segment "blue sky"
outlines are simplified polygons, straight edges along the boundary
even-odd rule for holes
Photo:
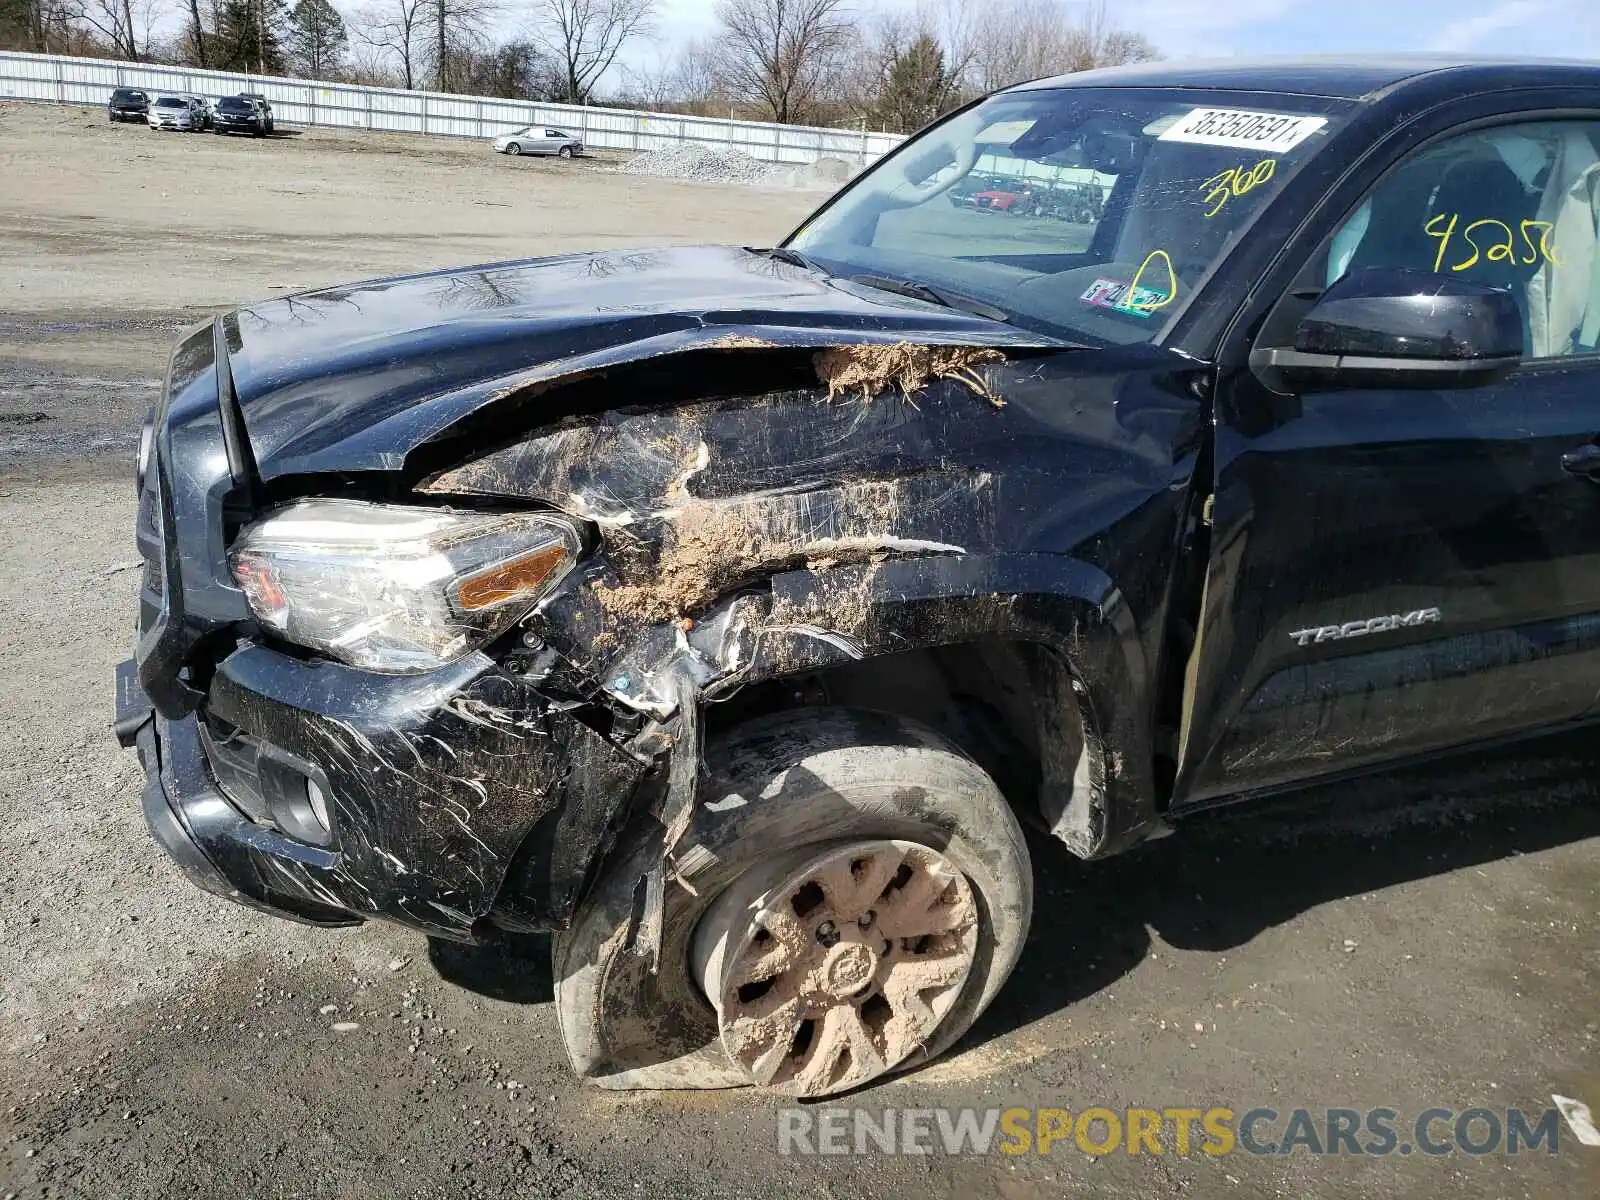
[[[1148,35],[1167,57],[1410,51],[1500,55],[1536,55],[1600,58],[1600,0],[1303,0],[1109,0],[1109,9],[1120,24]],[[714,30],[713,0],[662,0],[659,35],[650,46],[634,48],[628,56],[633,62],[652,63],[670,47]],[[913,0],[854,0],[853,11],[864,16],[881,5],[911,4]]]

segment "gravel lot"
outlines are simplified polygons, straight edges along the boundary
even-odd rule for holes
[[[1600,1153],[1564,1136],[1560,1155],[1353,1158],[1084,1155],[1059,1144],[1049,1157],[786,1159],[777,1154],[775,1103],[743,1093],[613,1095],[578,1087],[566,1069],[537,942],[521,958],[435,944],[389,926],[319,933],[256,915],[190,889],[147,839],[137,807],[138,768],[109,736],[112,666],[128,652],[134,610],[132,444],[176,329],[224,305],[346,278],[616,244],[776,239],[816,198],[797,192],[684,184],[613,173],[606,163],[497,158],[480,146],[404,137],[291,133],[265,142],[109,128],[101,113],[7,105],[0,120],[0,654],[5,664],[0,768],[0,1196],[849,1196],[1575,1197],[1600,1195]],[[1591,734],[1477,759],[1464,786],[1432,768],[1321,794],[1299,824],[1241,818],[1152,844],[1123,859],[1084,868],[1047,841],[1033,844],[1041,891],[1031,948],[1013,982],[958,1056],[856,1098],[868,1111],[952,1106],[1394,1107],[1408,1119],[1430,1106],[1546,1109],[1554,1092],[1600,1106],[1600,942],[1593,922],[1600,885],[1600,753]]]

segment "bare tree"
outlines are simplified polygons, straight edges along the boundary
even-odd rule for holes
[[[137,30],[133,0],[83,0],[72,9],[75,19],[109,43],[109,49],[118,57],[136,62],[140,57],[136,36]]]
[[[427,0],[381,0],[357,11],[352,23],[357,69],[377,74],[381,64],[392,63],[396,68],[401,85],[408,90],[415,89],[424,58],[422,46]]]
[[[719,0],[715,12],[720,25],[715,52],[720,73],[734,96],[759,104],[774,121],[787,122],[804,117],[836,76],[851,39],[851,29],[841,11],[841,0]]]
[[[964,19],[964,34],[970,41],[966,54],[970,86],[977,92],[986,92],[1028,79],[1158,58],[1154,45],[1141,34],[1120,28],[1108,15],[1106,0],[1089,0],[1075,4],[1067,0],[992,0],[969,8]]]
[[[432,68],[435,88],[440,91],[458,91],[472,57],[485,46],[488,26],[500,7],[499,0],[422,0],[428,55]]]
[[[621,48],[632,39],[650,30],[658,0],[535,0],[535,39],[558,61],[564,73],[564,99],[570,103],[586,103],[597,83],[613,65]]]
[[[210,67],[206,25],[201,13],[200,0],[185,0],[185,22],[180,44],[185,58],[201,68]]]
[[[1067,73],[1159,59],[1161,55],[1151,40],[1143,34],[1120,27],[1108,14],[1107,0],[1084,0],[1077,17],[1067,31],[1066,59],[1059,66],[1063,73]]]
[[[727,115],[730,105],[727,86],[718,73],[716,56],[710,44],[700,40],[691,40],[679,48],[670,73],[671,86],[682,104],[691,112],[703,115]]]

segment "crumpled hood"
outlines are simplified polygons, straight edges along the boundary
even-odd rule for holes
[[[964,313],[837,281],[734,247],[682,247],[593,253],[488,265],[349,285],[252,304],[225,320],[233,378],[262,477],[308,472],[400,468],[407,453],[483,406],[526,384],[665,354],[750,341],[797,348],[901,341],[1052,349],[1064,343]]]

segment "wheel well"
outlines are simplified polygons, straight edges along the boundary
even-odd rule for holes
[[[708,736],[765,713],[817,705],[838,705],[879,710],[914,719],[937,730],[976,761],[995,780],[1020,820],[1036,827],[1050,829],[1071,796],[1057,796],[1063,776],[1072,781],[1084,743],[1082,718],[1070,692],[1070,670],[1055,651],[1038,643],[988,639],[980,641],[900,652],[753,685],[706,710]],[[1057,678],[1064,687],[1041,687],[1042,679]]]

